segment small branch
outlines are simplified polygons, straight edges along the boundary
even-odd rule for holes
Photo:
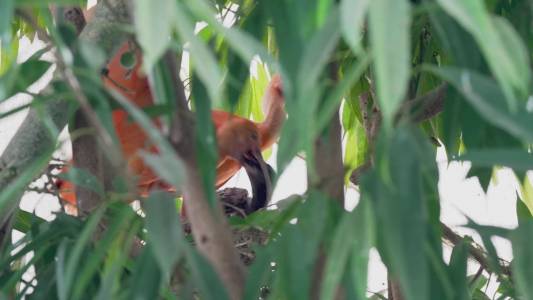
[[[426,94],[417,98],[405,102],[400,110],[400,115],[409,114],[414,122],[419,123],[425,121],[434,117],[442,111],[444,107],[444,102],[447,94],[448,84],[444,83]],[[381,120],[381,115],[377,107],[373,107],[370,114],[366,109],[369,104],[368,101],[369,93],[362,93],[359,97],[365,131],[368,140],[370,157],[366,162],[354,170],[350,176],[350,180],[353,184],[358,185],[361,175],[372,167],[373,163],[373,149]]]
[[[78,35],[81,33],[86,24],[86,21],[81,8],[76,6],[61,6],[59,9],[55,4],[50,4],[50,10],[56,22],[65,22],[74,26]]]
[[[482,268],[491,272],[497,272],[491,266],[488,260],[488,254],[484,251],[482,247],[472,242],[468,242],[468,247],[469,255],[475,260],[479,263]],[[443,231],[443,238],[447,240],[455,246],[466,239],[456,233],[449,227],[445,224],[441,222],[441,226]],[[509,266],[504,261],[500,259],[500,267],[503,274],[510,277],[511,275],[511,270]]]
[[[411,111],[412,120],[416,123],[420,123],[434,117],[442,111],[444,107],[444,102],[447,94],[448,88],[448,84],[444,83],[439,86],[431,91],[419,97],[412,100],[406,102],[402,107],[401,111]]]

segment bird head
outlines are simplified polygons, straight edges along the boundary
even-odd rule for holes
[[[221,157],[228,156],[238,161],[244,168],[247,173],[251,183],[253,192],[253,197],[246,210],[249,213],[266,206],[270,198],[272,190],[272,186],[273,170],[264,160],[261,153],[260,144],[260,138],[257,125],[247,119],[235,118],[228,121],[217,130],[217,139],[220,155]]]
[[[259,147],[259,134],[256,125],[252,122],[246,119],[238,118],[236,117],[224,123],[217,131],[217,140],[220,156],[228,156],[236,160],[241,161],[243,158],[244,153],[250,152],[253,149]]]

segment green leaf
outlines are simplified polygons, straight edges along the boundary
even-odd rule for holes
[[[196,110],[195,114],[197,122],[195,129],[195,136],[197,164],[201,176],[202,182],[207,199],[212,208],[218,209],[217,202],[213,187],[215,186],[216,176],[216,168],[218,157],[216,142],[216,134],[212,119],[211,108],[206,89],[203,84],[197,82],[197,77],[193,76],[193,82],[192,93]]]
[[[473,291],[471,300],[491,300],[491,298],[486,295],[481,289],[477,289]]]
[[[343,0],[340,5],[341,17],[341,27],[343,36],[346,41],[350,46],[352,50],[355,54],[359,54],[363,51],[360,44],[361,42],[363,29],[364,19],[366,15],[370,2],[370,0]]]
[[[509,167],[515,170],[519,170],[524,171],[533,170],[533,154],[529,153],[525,150],[519,149],[488,149],[484,150],[472,149],[468,149],[466,154],[459,156],[456,160],[467,161],[471,161],[475,166],[488,167],[492,167],[496,165]]]
[[[315,261],[318,256],[319,248],[328,220],[328,213],[331,207],[328,205],[336,205],[333,201],[317,191],[311,191],[306,201],[300,208],[297,216],[298,222],[296,225],[286,224],[284,228],[280,234],[279,243],[275,250],[276,261],[279,267],[277,277],[281,281],[282,291],[288,299],[309,299],[308,295],[310,294]],[[301,250],[306,248],[306,252]]]
[[[390,141],[381,138],[378,142],[377,148],[376,167],[361,179],[361,201],[371,201],[374,208],[378,243],[377,247],[383,260],[389,269],[392,277],[399,281],[403,295],[407,299],[429,299],[430,275],[430,262],[432,258],[426,252],[430,226],[427,216],[429,209],[426,197],[422,189],[423,170],[436,167],[427,139],[407,128],[401,127],[396,129]],[[398,159],[398,149],[402,149],[402,158]]]
[[[153,250],[151,249],[150,245],[146,245],[139,256],[135,259],[135,263],[132,269],[132,276],[130,280],[130,286],[125,290],[126,294],[122,299],[159,299],[158,294],[162,280],[162,275],[158,267],[158,263],[153,254]]]
[[[24,6],[39,7],[48,7],[49,4],[62,5],[80,5],[84,3],[83,1],[79,0],[17,0],[16,3],[17,6],[21,6],[26,7]]]
[[[404,0],[386,1],[388,0],[372,0],[370,6],[369,21],[371,49],[375,63],[374,65],[376,74],[376,86],[379,103],[383,113],[386,126],[391,125],[393,116],[406,94],[410,68],[410,48],[409,44],[410,38],[409,32],[410,20],[410,7],[408,1]]]
[[[250,103],[251,101],[252,118],[257,122],[261,122],[264,118],[264,114],[262,104],[264,94],[269,83],[269,79],[267,75],[267,65],[261,62],[256,65],[257,67],[257,77],[252,75],[250,79],[251,97]]]
[[[34,180],[37,175],[43,170],[48,163],[54,149],[47,150],[34,160],[35,162],[22,171],[8,166],[0,171],[0,176],[7,178],[14,177],[14,179],[4,188],[0,194],[0,212],[6,212],[12,209],[13,204],[18,203],[19,198],[22,194],[25,187]]]
[[[519,227],[512,232],[510,237],[512,244],[514,259],[512,265],[512,276],[516,283],[517,289],[522,299],[533,299],[533,287],[531,284],[531,280],[533,277],[533,256],[530,254],[533,253],[533,221],[528,221],[519,225]]]
[[[28,87],[44,75],[51,65],[52,63],[35,59],[30,59],[17,66],[9,72],[0,77],[0,101],[10,97],[20,92],[26,91]]]
[[[148,243],[151,243],[151,248],[162,272],[165,279],[169,279],[175,264],[182,253],[182,248],[180,245],[183,240],[183,236],[175,203],[174,197],[166,192],[156,191],[151,193],[149,198],[145,202],[143,206],[146,214],[146,226]]]
[[[191,60],[195,65],[195,70],[208,92],[209,97],[214,104],[224,100],[223,81],[222,73],[214,56],[207,46],[194,32],[194,23],[186,13],[186,7],[180,2],[175,5],[177,5],[175,21],[175,28],[183,43],[184,42],[188,42],[191,55]],[[188,6],[192,8],[193,4],[189,1]]]
[[[92,213],[85,227],[70,250],[67,257],[67,253],[62,252],[66,251],[67,243],[66,239],[61,243],[59,256],[57,264],[59,269],[57,274],[58,288],[58,293],[59,299],[63,300],[70,299],[70,293],[75,287],[74,283],[77,276],[79,265],[82,259],[82,255],[86,247],[91,240],[95,231],[100,223],[105,211],[102,207]],[[64,254],[66,258],[62,258]]]
[[[296,76],[295,89],[295,94],[291,94],[289,83],[287,81],[283,81],[285,98],[290,100],[291,96],[296,98],[286,102],[286,107],[289,115],[294,115],[298,117],[294,118],[289,118],[282,130],[277,157],[278,171],[282,171],[294,156],[302,147],[306,150],[308,155],[311,156],[310,146],[314,140],[315,136],[321,133],[316,120],[317,116],[325,114],[325,111],[321,111],[319,106],[324,87],[324,85],[320,79],[325,70],[331,56],[337,45],[340,35],[339,21],[338,18],[339,14],[338,9],[332,9],[327,21],[321,28],[317,29],[309,36],[308,47],[304,48],[303,53],[299,59],[300,63]],[[329,104],[333,114],[336,109],[336,105],[342,100],[340,99],[331,99]],[[310,156],[308,162],[313,161]],[[329,118],[326,114],[323,119]]]
[[[23,233],[28,233],[26,232],[30,231],[32,225],[36,225],[38,226],[46,222],[46,220],[41,218],[33,213],[32,213],[19,209],[16,214],[16,216],[15,220],[13,224],[13,229],[17,230]]]
[[[170,183],[175,186],[176,186],[183,181],[183,166],[181,162],[173,155],[167,155],[162,153],[158,154],[153,154],[143,151],[139,153],[142,157],[144,162],[153,170],[155,170],[159,177],[166,182]]]
[[[328,257],[325,268],[320,290],[321,294],[320,299],[334,299],[336,291],[345,271],[351,250],[354,246],[354,238],[350,238],[351,233],[355,229],[357,219],[352,214],[345,214],[339,225],[337,227],[334,234],[331,249],[328,253]]]
[[[187,264],[189,265],[193,281],[200,292],[202,299],[213,300],[228,300],[230,299],[216,272],[203,256],[196,252],[190,245],[186,245]]]
[[[86,170],[70,166],[67,172],[58,173],[58,177],[66,180],[72,182],[75,186],[79,186],[85,188],[86,188],[97,193],[101,196],[105,195],[104,194],[104,189],[102,184],[94,175],[90,173]]]
[[[176,20],[178,16],[176,5],[176,1],[170,0],[162,0],[158,1],[157,5],[153,5],[152,1],[146,0],[134,0],[135,27],[137,34],[137,39],[143,50],[145,69],[149,70],[163,54],[170,44],[170,37]]]
[[[454,287],[455,295],[454,299],[461,300],[465,300],[469,299],[469,295],[467,273],[468,245],[463,241],[462,241],[454,247],[451,256],[450,260],[449,269],[450,278]]]
[[[160,130],[156,128],[151,119],[140,109],[119,93],[116,91],[110,91],[114,98],[128,113],[146,132],[151,142],[156,146],[160,153],[156,156],[145,152],[141,152],[141,155],[145,161],[158,175],[169,183],[175,186],[179,186],[181,182],[183,167],[174,150],[165,137],[163,137]]]
[[[81,56],[87,64],[91,68],[99,73],[104,66],[106,62],[106,58],[105,54],[100,47],[88,41],[80,39],[81,40],[77,40],[79,50]]]
[[[317,127],[319,131],[323,129],[328,124],[331,119],[331,116],[338,107],[338,104],[347,93],[357,80],[359,80],[370,63],[370,56],[363,53],[361,59],[355,63],[347,66],[347,70],[340,82],[336,86],[327,96],[325,101],[321,108],[321,112],[317,116]],[[358,97],[360,95],[354,95],[354,97]],[[346,126],[345,129],[349,129]]]
[[[349,177],[353,170],[354,170],[365,162],[368,149],[368,143],[364,127],[359,122],[354,115],[353,127],[349,129],[345,129],[346,139],[344,160],[344,164],[346,168],[346,172],[347,180],[349,180]]]
[[[261,43],[251,35],[235,26],[231,27],[227,27],[222,24],[215,18],[215,14],[206,2],[202,0],[197,0],[193,1],[188,1],[188,6],[195,15],[209,24],[210,28],[219,33],[247,66],[255,56],[259,56],[263,61],[271,65],[276,65],[276,62]],[[217,107],[218,100],[212,98],[215,107]],[[204,81],[204,85],[209,89],[209,85]],[[248,108],[246,108],[244,112],[248,113]],[[244,29],[246,29],[246,21],[244,24]],[[209,94],[211,98],[212,96],[211,90]],[[223,98],[219,96],[216,98]],[[228,99],[231,101],[235,99]]]
[[[520,199],[522,203],[526,205],[530,216],[533,216],[533,185],[529,179],[527,175],[524,178],[520,188],[521,194]]]
[[[527,95],[529,91],[529,84],[530,76],[529,69],[525,70],[529,64],[528,58],[524,53],[525,46],[521,42],[520,38],[510,25],[492,18],[486,8],[483,0],[462,1],[460,0],[438,0],[439,4],[463,26],[468,31],[472,34],[481,48],[495,77],[501,85],[503,94],[508,102],[511,111],[515,112],[519,110],[513,89],[517,90],[521,96]]]
[[[529,51],[519,35],[511,24],[507,19],[500,17],[493,17],[493,21],[503,47],[505,47],[505,51],[510,60],[511,67],[517,74],[516,81],[515,83],[520,92],[519,95],[524,96],[528,95],[530,90],[530,81],[531,77]],[[499,65],[497,71],[501,72],[500,65]],[[502,60],[498,62],[502,65]],[[498,75],[496,75],[497,79]]]
[[[491,79],[480,74],[466,70],[449,67],[443,67],[439,68],[433,67],[426,67],[425,69],[433,73],[452,84],[486,121],[506,131],[514,136],[527,142],[533,142],[533,121],[532,123],[533,113],[526,110],[525,107],[514,113],[510,111],[501,100],[504,96],[503,92],[496,82]]]
[[[309,88],[318,82],[320,74],[324,69],[331,57],[331,53],[334,51],[340,36],[339,13],[337,9],[331,11],[327,21],[322,28],[316,31],[309,42],[309,44],[302,56],[298,76],[298,87],[302,96],[304,96],[306,90],[313,90]],[[299,103],[303,104],[304,103],[301,99]],[[306,105],[310,105],[310,103],[305,103]]]
[[[234,110],[233,113],[244,118],[249,118],[251,113],[251,104],[252,106],[251,97],[251,93],[252,93],[250,85],[250,77],[246,77],[248,78],[244,81],[244,83],[240,97],[239,97],[235,107],[232,107],[231,110]]]
[[[11,37],[11,21],[13,16],[15,0],[2,0],[0,3],[0,46],[3,48],[5,44],[9,44]]]
[[[4,45],[0,45],[0,78],[6,73],[16,61],[18,55],[19,45],[19,39],[13,39],[8,47],[4,47]],[[5,98],[6,91],[5,83],[0,79],[0,100]]]
[[[516,208],[516,213],[519,225],[525,222],[533,220],[533,216],[527,205],[524,202],[519,199],[517,199]]]
[[[353,213],[345,213],[343,218],[337,227],[335,232],[326,263],[321,289],[321,295],[320,299],[334,299],[340,283],[345,272],[352,272],[353,286],[357,299],[365,299],[367,288],[367,273],[369,253],[374,237],[371,211],[368,203],[361,203]]]
[[[71,298],[69,299],[85,299],[87,290],[90,288],[95,275],[101,273],[102,264],[110,260],[109,256],[115,255],[114,258],[123,265],[122,261],[128,258],[131,247],[131,237],[139,232],[140,224],[140,219],[128,205],[124,203],[115,203],[110,205],[106,212],[106,229],[100,238],[92,248],[91,255],[87,256],[79,265],[76,271],[76,279]]]
[[[243,299],[259,299],[261,294],[261,289],[266,286],[268,286],[274,275],[273,269],[271,264],[273,260],[272,255],[273,249],[275,244],[271,244],[263,248],[259,248],[256,252],[256,256],[252,265],[250,266],[247,277],[244,295]]]
[[[479,276],[476,279],[474,274],[467,277],[470,286],[469,290],[470,294],[474,295],[477,292],[484,288],[488,282],[488,278],[483,275]]]

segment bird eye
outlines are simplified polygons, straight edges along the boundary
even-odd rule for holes
[[[251,135],[251,139],[255,141],[258,140],[258,134],[256,132],[252,132]]]
[[[278,86],[276,89],[276,90],[280,96],[284,96],[283,90],[281,86]]]

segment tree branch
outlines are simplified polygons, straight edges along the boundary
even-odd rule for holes
[[[482,247],[472,242],[467,242],[468,248],[470,256],[476,260],[483,269],[493,272],[497,272],[491,266],[488,260],[488,254],[484,251]],[[452,229],[445,224],[441,222],[441,226],[443,231],[443,238],[447,240],[455,246],[462,241],[467,239],[461,236],[453,231]],[[511,276],[511,270],[509,266],[502,261],[500,261],[500,267],[503,274],[509,277]]]
[[[245,269],[234,246],[231,233],[226,219],[221,212],[221,208],[213,209],[209,206],[200,175],[198,171],[196,152],[194,140],[195,125],[193,116],[187,105],[183,84],[178,74],[178,69],[175,56],[171,51],[164,56],[165,65],[169,67],[173,80],[177,85],[175,90],[177,110],[171,124],[169,138],[178,155],[184,163],[186,177],[183,187],[183,191],[187,212],[194,239],[199,251],[204,255],[213,266],[226,288],[231,298],[235,300],[241,299],[244,291],[245,275]]]
[[[80,103],[85,103],[84,109],[75,111],[74,122],[69,128],[71,133],[82,129],[88,133],[75,138],[71,135],[73,161],[73,165],[78,168],[83,169],[93,175],[100,183],[105,181],[104,174],[103,155],[96,136],[93,132],[89,119],[95,120],[96,117],[88,105],[88,100],[80,89],[79,84],[75,78],[69,80],[71,87],[75,91],[76,97]],[[75,186],[75,192],[77,204],[76,206],[78,214],[82,215],[86,215],[95,208],[102,200],[100,195],[91,189],[80,186]],[[56,19],[65,20],[74,25],[79,35],[85,26],[86,22],[82,9],[76,8],[61,8],[51,4],[51,10]],[[56,58],[58,62],[58,70],[64,78],[66,76],[67,70],[66,65],[61,56],[56,51]]]
[[[405,102],[400,109],[400,115],[407,114],[413,122],[418,123],[425,121],[434,117],[442,111],[444,107],[444,102],[447,94],[448,84],[444,83],[431,91],[419,97]],[[354,170],[350,176],[350,180],[353,184],[357,185],[362,174],[372,167],[372,159],[373,147],[379,128],[381,117],[378,110],[374,107],[370,114],[362,108],[368,106],[368,94],[364,94],[360,95],[360,105],[363,116],[363,123],[368,141],[370,157],[366,162]]]
[[[322,134],[317,137],[315,141],[314,148],[315,152],[314,159],[318,181],[314,183],[315,187],[340,205],[340,207],[344,207],[344,175],[345,173],[342,156],[342,130],[339,115],[339,106],[331,117],[329,125]],[[314,271],[312,277],[312,283],[310,292],[312,299],[319,299],[320,295],[320,289],[322,285],[324,272],[327,260],[327,255],[322,244],[319,249],[317,258],[315,260]],[[329,79],[336,85],[338,81],[337,75],[339,70],[337,62],[332,62],[329,66]],[[336,292],[338,298],[342,293],[339,287]]]
[[[404,104],[402,109],[410,110],[413,122],[418,123],[425,121],[434,117],[442,111],[444,107],[444,102],[447,94],[448,88],[448,83],[443,83],[436,88],[429,92],[423,95],[412,100],[408,101]]]

